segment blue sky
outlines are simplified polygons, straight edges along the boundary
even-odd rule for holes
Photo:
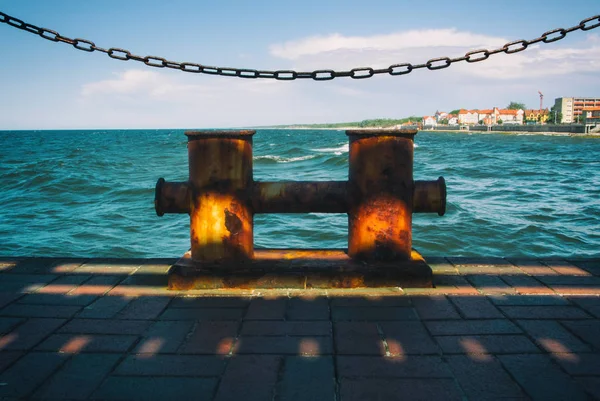
[[[537,45],[516,55],[499,54],[482,63],[454,65],[442,71],[420,70],[399,78],[385,75],[365,80],[341,78],[326,82],[301,81],[287,82],[219,77],[148,67],[139,62],[113,60],[103,54],[80,52],[67,45],[48,41],[0,23],[0,129],[189,128],[258,126],[262,125],[354,121],[371,118],[399,118],[411,115],[425,115],[457,108],[480,108],[503,107],[513,100],[538,108],[538,89],[544,93],[545,106],[550,106],[558,96],[600,96],[600,29],[572,33],[558,43]],[[57,2],[42,0],[0,0],[0,10],[30,23],[58,31],[66,37],[91,39],[99,46],[125,48],[136,54],[161,56],[171,60],[239,68],[312,70],[324,68],[345,69],[367,66],[379,68],[402,62],[421,63],[432,57],[459,56],[473,49],[498,47],[511,40],[533,38],[550,29],[574,26],[581,20],[600,13],[599,0],[482,2],[478,1],[322,1],[282,2],[278,1],[104,0],[64,0]]]

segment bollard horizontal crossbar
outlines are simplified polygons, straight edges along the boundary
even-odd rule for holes
[[[319,182],[297,181],[283,181],[281,182],[254,182],[247,197],[255,214],[279,213],[348,213],[353,192],[348,181],[323,181]],[[157,181],[155,197],[155,209],[158,216],[162,216],[166,213],[190,214],[191,188],[189,182],[168,182],[161,178]],[[446,186],[443,177],[439,177],[437,181],[414,181],[413,213],[437,213],[442,217],[446,209]]]

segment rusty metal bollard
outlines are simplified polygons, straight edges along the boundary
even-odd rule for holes
[[[421,256],[412,249],[412,212],[437,212],[440,216],[444,214],[446,205],[446,186],[442,176],[435,181],[413,181],[413,143],[416,130],[349,130],[349,180],[317,182],[294,181],[282,182],[254,182],[252,166],[252,131],[216,131],[188,132],[189,178],[188,182],[167,182],[161,177],[156,186],[155,208],[159,217],[166,213],[188,213],[190,217],[191,250],[182,257],[170,271],[169,288],[178,289],[237,287],[243,288],[404,286],[431,287],[431,270]],[[348,213],[349,219],[348,252],[340,250],[253,250],[253,215],[257,213],[311,213]]]

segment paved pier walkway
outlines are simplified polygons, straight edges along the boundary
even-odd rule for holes
[[[201,400],[499,400],[577,400],[600,399],[600,259],[568,259],[428,258],[434,269],[436,289],[417,290],[393,288],[373,290],[219,291],[180,293],[166,291],[166,273],[173,260],[0,258],[0,399]]]

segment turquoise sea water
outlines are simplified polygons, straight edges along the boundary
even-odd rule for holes
[[[0,255],[11,256],[177,257],[189,248],[188,215],[155,216],[153,203],[155,182],[161,176],[170,181],[186,181],[188,164],[184,130],[112,130],[108,131],[38,131],[0,132]],[[425,255],[482,256],[600,256],[600,140],[591,138],[519,135],[444,133],[418,133],[415,151],[415,179],[435,179],[441,175],[445,177],[448,189],[448,205],[445,217],[420,213],[414,216],[413,229],[414,246]],[[347,180],[348,146],[344,131],[282,130],[259,130],[254,137],[254,175],[256,180]],[[259,247],[344,248],[346,244],[347,215],[308,214],[304,215],[279,214],[255,216],[255,244]]]

